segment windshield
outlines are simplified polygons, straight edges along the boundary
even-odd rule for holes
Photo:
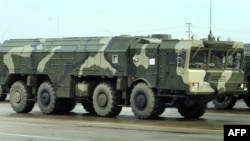
[[[193,49],[192,48],[190,55],[190,59],[189,68],[203,69],[207,68],[216,69],[239,69],[241,65],[242,60],[243,50],[237,49],[238,50],[234,49],[229,50],[227,49],[219,49],[221,50],[213,49],[207,49],[201,48],[203,49],[197,48]]]
[[[211,50],[210,60],[209,64],[209,68],[224,68],[225,62],[225,57],[227,53],[226,50],[220,51],[222,50]]]

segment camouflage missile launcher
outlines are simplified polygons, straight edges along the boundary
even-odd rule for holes
[[[74,107],[76,102],[81,102],[86,111],[105,117],[113,117],[118,116],[123,106],[130,106],[136,117],[143,119],[154,118],[162,114],[166,107],[177,107],[180,114],[186,118],[199,118],[205,113],[207,103],[217,97],[225,94],[230,95],[238,94],[243,95],[247,95],[247,83],[244,82],[243,61],[244,47],[242,43],[238,42],[207,41],[199,40],[179,40],[171,39],[169,35],[152,35],[154,36],[136,37],[123,36],[111,37],[87,37],[52,39],[17,39],[7,40],[2,44],[0,52],[0,71],[1,98],[4,99],[6,94],[10,94],[10,102],[13,110],[19,113],[26,113],[31,111],[36,101],[41,111],[46,114],[51,114],[71,111]]]
[[[234,95],[224,95],[217,98],[213,100],[213,103],[216,109],[232,109],[235,105],[238,100],[243,99],[243,100],[248,107],[250,107],[250,95],[238,95],[237,93]],[[243,63],[245,76],[245,81],[248,82],[250,81],[250,44],[244,44],[245,49],[244,56],[244,65]]]

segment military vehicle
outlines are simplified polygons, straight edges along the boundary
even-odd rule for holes
[[[232,109],[235,105],[237,101],[243,99],[244,103],[245,101],[246,106],[250,107],[250,95],[244,96],[246,95],[238,95],[238,93],[235,93],[235,95],[227,95],[221,96],[213,100],[213,103],[216,109]],[[249,82],[250,80],[250,44],[244,44],[245,48],[244,59],[244,67],[245,77],[245,81]]]
[[[162,114],[167,107],[176,107],[181,115],[185,118],[198,118],[205,114],[207,107],[207,103],[211,101],[215,98],[222,95],[247,95],[248,86],[244,79],[243,63],[244,49],[243,43],[239,42],[230,42],[210,40],[182,40],[172,39],[170,35],[155,34],[150,36],[126,36],[104,37],[86,37],[38,39],[11,39],[3,42],[0,49],[0,70],[1,100],[5,100],[6,94],[9,94],[10,103],[14,111],[18,113],[29,113],[33,108],[36,101],[40,109],[45,114],[54,114],[72,111],[75,106],[76,102],[82,103],[84,109],[90,113],[105,117],[113,117],[118,116],[121,111],[123,106],[130,106],[135,116],[140,119],[150,119],[155,118]],[[230,56],[234,56],[233,60]]]

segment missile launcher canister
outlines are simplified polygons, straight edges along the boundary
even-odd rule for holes
[[[44,114],[53,114],[71,111],[77,102],[81,102],[86,111],[105,117],[116,117],[121,111],[123,106],[130,106],[136,117],[142,119],[148,119],[155,118],[163,113],[166,107],[177,107],[181,115],[186,118],[199,118],[205,113],[207,103],[219,96],[224,95],[248,95],[248,84],[244,79],[243,62],[244,64],[244,45],[240,42],[212,41],[204,40],[183,40],[171,39],[170,35],[159,35],[145,36],[87,37],[38,39],[13,39],[4,41],[0,48],[0,76],[1,100],[4,100],[7,94],[9,94],[11,106],[18,113],[27,113],[31,111],[36,101]]]

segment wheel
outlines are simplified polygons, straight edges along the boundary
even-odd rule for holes
[[[156,115],[155,113],[156,117],[162,114],[163,112],[164,114],[165,109],[165,105],[164,104],[161,100],[158,100],[157,104],[156,102]]]
[[[243,99],[246,105],[250,108],[250,96],[245,96]]]
[[[63,98],[59,99],[60,101],[60,110],[59,111],[63,113],[66,113],[71,111],[75,108],[76,104],[76,99],[72,98]]]
[[[54,88],[50,82],[44,82],[39,86],[37,94],[37,100],[40,110],[45,114],[55,114],[59,112],[60,112],[60,98],[59,100],[56,96],[56,93]]]
[[[82,103],[84,109],[90,114],[96,115],[94,114],[96,114],[95,110],[93,106],[93,103],[92,102],[84,101]]]
[[[213,103],[216,109],[232,109],[236,103],[237,101],[237,97],[233,96],[221,96],[213,100]]]
[[[118,115],[121,111],[122,107],[117,105],[119,100],[117,94],[116,96],[114,88],[112,84],[105,82],[101,82],[103,83],[98,84],[95,89],[93,95],[93,106],[97,115],[105,117],[114,117]]]
[[[7,96],[6,94],[0,94],[0,101],[5,101],[5,100]]]
[[[96,114],[93,104],[93,94],[95,89],[97,85],[95,82],[90,82],[88,88],[86,89],[88,89],[87,93],[88,95],[88,99],[86,100],[84,100],[80,103],[82,103],[83,107],[85,110],[87,112],[92,115],[96,115]]]
[[[17,81],[13,83],[10,89],[10,102],[13,110],[17,112],[18,113],[27,113],[31,111],[33,109],[35,102],[36,101],[32,100],[34,95],[30,94],[30,90],[27,87],[24,82],[20,81]]]
[[[1,86],[0,87],[0,101],[5,101],[5,100],[7,96],[6,92],[5,94]]]
[[[200,104],[202,105],[195,104],[197,105],[193,105],[189,107],[185,106],[178,105],[180,106],[176,107],[178,108],[178,112],[184,117],[189,119],[192,118],[198,118],[200,117],[206,112],[207,106],[206,104]]]
[[[135,116],[140,119],[151,119],[156,118],[156,117],[164,112],[165,106],[163,110],[162,105],[162,104],[156,97],[154,91],[150,88],[144,83],[138,83],[133,89],[131,95],[130,101],[132,110]],[[159,108],[160,107],[162,108]]]

